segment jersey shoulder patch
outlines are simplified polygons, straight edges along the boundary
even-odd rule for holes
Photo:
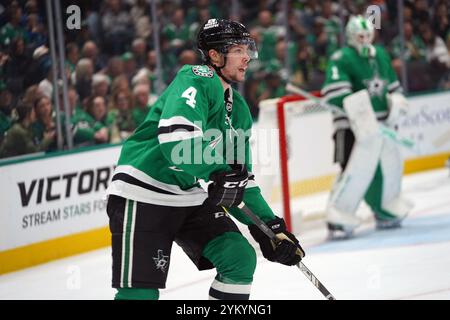
[[[334,52],[331,57],[331,60],[335,61],[340,60],[343,54],[342,50],[337,50],[339,51]]]
[[[214,74],[213,75],[213,71],[207,66],[203,65],[194,65],[196,66],[192,66],[192,71],[195,75],[203,77],[212,78]]]

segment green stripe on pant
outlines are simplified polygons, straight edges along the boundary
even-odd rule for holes
[[[132,287],[132,272],[133,246],[134,230],[135,214],[136,210],[135,202],[131,200],[127,200],[125,208],[124,225],[123,239],[122,250],[122,262],[121,287]]]

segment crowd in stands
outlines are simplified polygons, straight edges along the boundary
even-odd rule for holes
[[[243,91],[254,118],[258,117],[258,101],[285,95],[284,83],[291,81],[308,90],[317,90],[321,87],[328,58],[343,44],[340,21],[346,22],[351,14],[364,14],[368,5],[375,4],[381,7],[381,27],[376,34],[376,42],[386,47],[393,59],[392,64],[400,76],[402,66],[397,7],[397,1],[343,1],[345,8],[337,6],[342,1],[323,1],[293,0],[289,2],[289,16],[285,17],[281,0],[235,1],[233,6],[231,1],[207,0],[166,0],[157,2],[163,83],[168,85],[182,65],[202,63],[195,47],[196,34],[199,26],[210,18],[229,18],[241,21],[249,28],[258,45],[259,59],[251,63]],[[108,0],[98,1],[80,0],[75,2],[81,9],[82,26],[80,30],[64,29],[66,66],[64,70],[67,78],[71,132],[75,147],[121,142],[129,136],[142,122],[157,97],[155,82],[157,78],[157,54],[154,43],[150,0]],[[56,95],[62,100],[61,78],[54,88],[52,64],[57,62],[51,60],[45,1],[31,0],[2,0],[0,4],[0,159],[35,152],[57,150],[56,117]],[[417,0],[405,2],[404,15],[405,55],[409,92],[439,89],[450,89],[450,14],[448,0]],[[63,18],[67,6],[72,5],[74,1],[62,0]],[[61,124],[65,123],[65,113],[62,104],[59,108]],[[61,130],[64,148],[67,146],[65,130]],[[289,29],[288,34],[285,27],[286,22]]]

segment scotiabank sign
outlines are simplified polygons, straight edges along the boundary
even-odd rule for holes
[[[448,152],[450,151],[450,91],[408,98],[410,107],[407,115],[400,120],[399,127],[399,131],[402,136],[412,139],[416,144],[416,152],[403,148],[405,158],[413,158],[422,155],[429,155]]]
[[[0,166],[0,251],[71,234],[107,226],[108,222],[106,211],[105,191],[111,178],[120,150],[120,146],[103,149],[39,159],[21,163]]]

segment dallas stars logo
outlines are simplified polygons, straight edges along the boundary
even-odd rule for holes
[[[169,260],[169,256],[163,255],[163,250],[158,250],[158,257],[153,257],[153,259],[156,265],[156,269],[159,270],[160,270],[165,273],[166,269],[168,265]]]
[[[380,78],[378,74],[375,74],[372,78],[372,79],[363,80],[364,83],[368,91],[370,96],[375,96],[382,97],[385,90],[385,87],[387,83],[387,81],[381,78]]]
[[[214,74],[213,73],[209,68],[209,67],[202,65],[195,65],[197,66],[193,66],[192,69],[193,73],[198,76],[212,78]]]

